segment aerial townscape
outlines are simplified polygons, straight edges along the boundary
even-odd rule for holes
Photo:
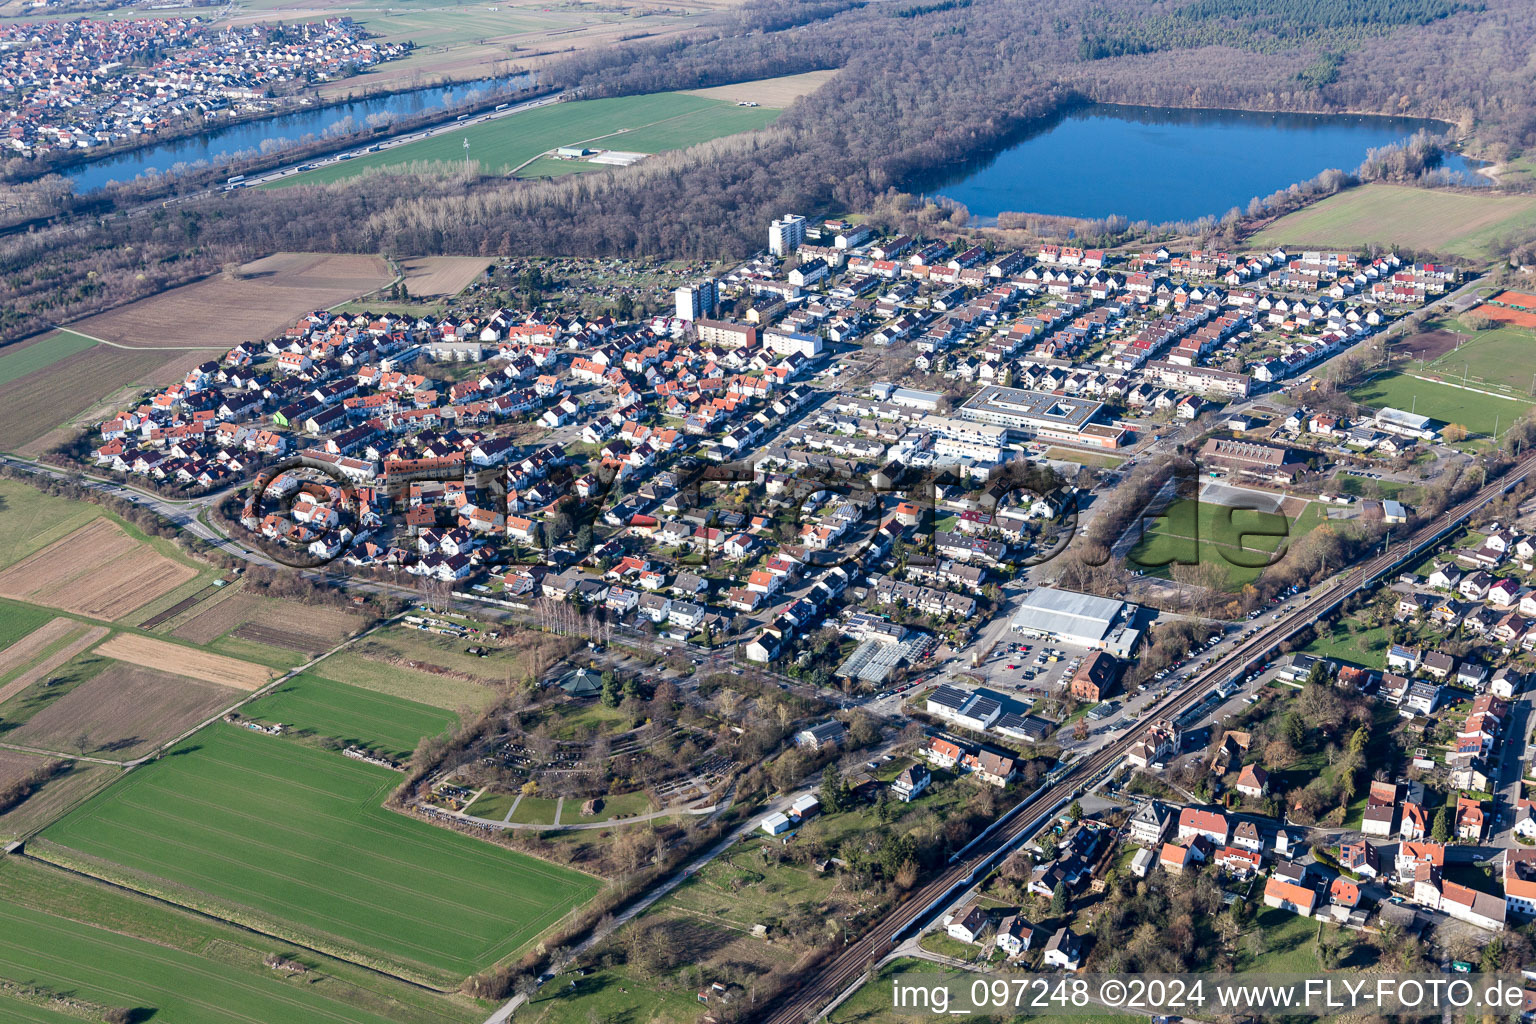
[[[1111,977],[1496,975],[1515,987],[1503,1020],[1536,1016],[1536,28],[1516,1],[1060,3],[1045,20],[998,0],[534,4],[8,0],[0,15],[0,1022],[351,1024],[879,1024],[972,1011],[900,1002],[904,977],[982,985]],[[1266,1013],[1119,1004],[1096,995],[1074,1006],[972,1014],[981,1019],[1256,1020]]]

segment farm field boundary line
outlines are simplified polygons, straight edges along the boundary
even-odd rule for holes
[[[139,954],[157,964],[174,968],[180,973],[224,986],[251,996],[272,996],[244,977],[218,977],[212,969],[199,966],[204,957],[183,951],[186,962],[177,962],[178,958],[162,952],[157,955],[148,951],[162,948],[151,942],[140,940],[147,949]],[[58,937],[66,936],[71,930],[69,925],[90,929],[95,926],[24,907],[28,916],[46,917],[47,921],[34,921],[32,926]],[[78,988],[89,988],[92,978],[102,978],[144,986],[143,980],[107,970],[96,963],[85,978],[67,977]],[[309,1015],[343,1024],[351,1019],[339,1011],[302,1004],[286,997],[284,1003]],[[54,960],[64,967],[72,969],[78,966],[78,962],[56,957],[33,947],[10,944],[10,948],[35,959]],[[177,993],[180,998],[220,1016],[229,1015],[230,1010],[190,996],[184,988]],[[256,1024],[261,1024],[261,1018],[241,1014],[239,1019]],[[150,986],[149,991],[170,992],[163,986]],[[7,947],[7,941],[0,936],[0,951]],[[50,974],[63,973],[55,966]]]
[[[106,886],[114,891],[149,900],[160,906],[184,913],[191,914],[200,919],[236,929],[247,934],[284,943],[333,960],[341,960],[378,976],[402,983],[421,991],[442,994],[450,990],[437,988],[366,962],[338,956],[331,952],[307,945],[290,937],[278,935],[209,913],[201,909],[168,899],[155,893],[119,884],[113,880],[65,863],[34,855],[23,847],[13,856],[66,873],[76,878]]]

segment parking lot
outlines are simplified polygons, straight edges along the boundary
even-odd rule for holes
[[[984,685],[1020,697],[1061,696],[1089,649],[1065,644],[1058,641],[1007,634],[997,645],[985,663],[971,671],[985,680]]]

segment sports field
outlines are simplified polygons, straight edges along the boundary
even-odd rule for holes
[[[1272,554],[1296,528],[1308,523],[1309,510],[1294,526],[1285,515],[1251,509],[1231,509],[1213,502],[1184,499],[1173,502],[1162,515],[1145,523],[1145,537],[1126,556],[1129,567],[1161,576],[1170,575],[1172,564],[1214,564],[1225,570],[1229,586],[1238,587],[1253,580],[1266,568]]]
[[[450,985],[521,948],[600,888],[596,880],[382,808],[381,803],[401,778],[396,772],[220,723],[122,780],[50,828],[29,849],[40,858],[80,864],[101,875],[249,926],[437,985]]]
[[[1338,193],[1282,218],[1247,240],[1255,249],[1281,245],[1361,249],[1371,245],[1402,244],[1421,251],[1484,259],[1490,240],[1511,231],[1536,226],[1536,196],[1488,196],[1446,192],[1398,185],[1368,184]]]
[[[76,1022],[102,1019],[79,1008],[67,1014],[49,1008],[50,996],[68,996],[101,1012],[122,1007],[139,1011],[132,1020],[226,1024],[458,1024],[479,1017],[466,1000],[438,996],[312,953],[289,950],[269,940],[18,858],[0,861],[0,973],[7,980],[36,988],[29,998],[16,989],[0,990],[0,1019],[9,1022]],[[308,969],[297,976],[274,970],[262,962],[268,952],[282,952],[302,961]]]
[[[1466,375],[1470,383],[1484,382],[1515,389],[1521,394],[1530,394],[1536,369],[1536,332],[1527,327],[1501,326],[1475,332],[1463,325],[1452,324],[1469,339],[1459,347],[1446,352],[1426,365],[1427,371],[1456,380]]]
[[[370,169],[400,167],[417,162],[463,162],[465,138],[470,142],[469,155],[486,174],[505,174],[557,147],[582,144],[592,148],[654,153],[687,146],[723,136],[764,127],[778,116],[778,109],[737,107],[734,103],[682,93],[661,93],[552,104],[475,126],[330,165],[274,183],[271,187],[335,182],[355,177]],[[584,169],[596,169],[596,165],[576,164]]]
[[[1501,433],[1533,404],[1531,399],[1509,399],[1399,372],[1391,372],[1376,377],[1364,384],[1350,390],[1349,394],[1356,401],[1373,408],[1390,407],[1427,416],[1443,424],[1458,424],[1477,434],[1492,436],[1496,429]],[[1460,383],[1460,373],[1445,373],[1446,378]]]
[[[439,735],[457,724],[456,715],[427,705],[309,675],[301,675],[284,683],[279,689],[242,709],[244,716],[266,722],[281,722],[290,729],[358,744],[403,758],[413,751],[422,737]]]

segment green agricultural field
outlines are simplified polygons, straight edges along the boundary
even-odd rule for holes
[[[138,1009],[137,1019],[223,1024],[460,1024],[484,1015],[463,998],[439,996],[348,964],[306,952],[285,950],[281,944],[23,859],[7,857],[0,864],[0,978],[110,1009]],[[0,991],[0,1020],[78,1023],[84,1015],[59,1013],[47,1007],[47,997],[28,999],[13,991]],[[295,956],[310,969],[304,974],[290,978],[264,965],[263,957],[276,950]]]
[[[377,965],[425,983],[447,986],[516,952],[600,889],[597,880],[383,808],[381,803],[402,777],[397,773],[310,747],[218,723],[108,789],[47,830],[28,847],[31,853],[347,959]]]
[[[292,729],[384,751],[402,759],[409,755],[423,737],[440,735],[458,724],[457,716],[438,708],[304,674],[289,681],[273,693],[243,708],[245,716],[267,722],[280,722]]]
[[[1286,538],[1299,533],[1318,518],[1312,504],[1294,525],[1284,515],[1249,509],[1231,509],[1210,501],[1177,500],[1160,516],[1145,523],[1145,535],[1129,553],[1126,560],[1129,567],[1167,576],[1173,564],[1209,563],[1224,569],[1230,587],[1236,588],[1257,578]]]
[[[1417,250],[1473,258],[1487,258],[1489,242],[1514,230],[1536,226],[1536,198],[1525,196],[1483,196],[1394,185],[1368,184],[1338,193],[1280,219],[1247,240],[1250,246],[1261,249],[1278,245],[1360,249],[1373,245],[1405,245]]]
[[[9,600],[0,599],[0,650],[7,648],[54,618],[56,614],[53,610]]]
[[[732,103],[681,93],[663,93],[552,104],[445,134],[285,178],[271,187],[335,182],[355,177],[368,170],[435,161],[459,162],[464,159],[463,139],[470,140],[470,158],[478,162],[484,173],[505,174],[557,147],[582,144],[595,148],[652,153],[691,145],[730,134],[762,128],[780,113],[773,108],[741,108]],[[596,166],[572,161],[574,170],[593,170]],[[541,160],[539,174],[547,175],[550,169]]]
[[[449,5],[440,9],[359,13],[354,17],[370,31],[378,34],[386,42],[411,41],[419,48],[451,46],[486,38],[545,30],[563,26],[561,21],[529,15],[514,8],[458,7]]]
[[[0,478],[0,567],[8,566],[43,548],[104,513],[99,507],[85,502],[73,502],[50,496],[17,480]]]
[[[1372,408],[1390,407],[1428,416],[1442,424],[1458,424],[1477,434],[1492,436],[1496,429],[1501,433],[1533,404],[1531,400],[1508,399],[1399,372],[1389,372],[1373,378],[1348,392],[1354,400]]]
[[[13,346],[0,355],[0,386],[51,365],[69,356],[93,347],[97,342],[90,338],[65,330],[60,330],[23,347]]]

